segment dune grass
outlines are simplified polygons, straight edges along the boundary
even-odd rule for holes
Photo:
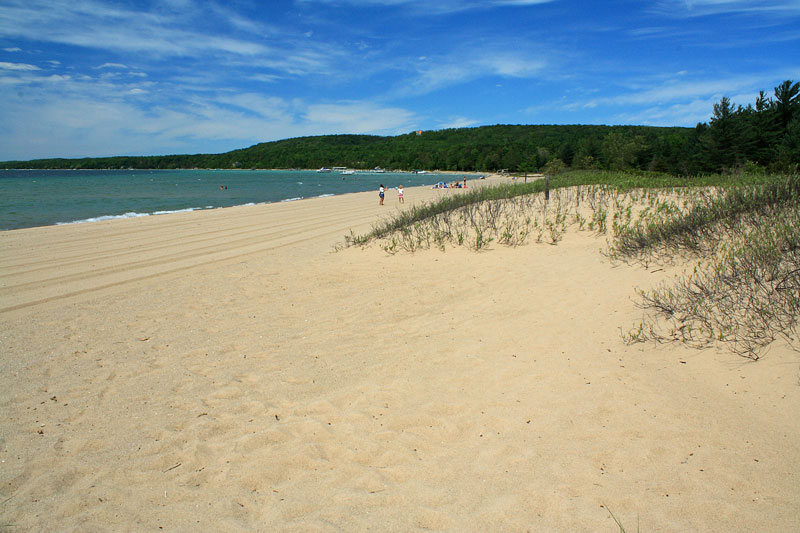
[[[682,342],[699,348],[720,342],[739,355],[756,361],[776,338],[783,337],[793,346],[800,308],[800,179],[797,174],[785,176],[746,174],[711,175],[689,179],[660,174],[638,173],[571,172],[550,179],[549,201],[544,194],[544,181],[479,188],[410,209],[375,226],[368,235],[347,237],[348,245],[376,242],[388,253],[412,252],[433,247],[444,250],[449,246],[464,246],[481,251],[495,244],[517,246],[531,240],[556,245],[570,227],[607,236],[606,253],[611,260],[648,265],[680,261],[692,264],[691,271],[654,289],[638,290],[638,303],[645,311],[644,320],[622,335],[625,342]]]
[[[346,245],[361,245],[384,238],[396,232],[406,230],[416,224],[429,221],[437,216],[489,202],[502,202],[545,192],[545,180],[537,180],[526,183],[516,182],[487,187],[476,188],[456,195],[452,195],[430,202],[416,205],[390,219],[379,222],[365,235],[349,235],[345,237]],[[639,172],[573,171],[549,178],[549,188],[554,191],[567,188],[585,186],[623,192],[632,190],[649,188],[654,189],[719,186],[728,186],[755,181],[753,176],[713,175],[690,178],[681,177],[658,173]],[[520,202],[525,206],[531,202]]]
[[[781,337],[794,346],[800,308],[800,176],[772,176],[758,185],[739,186],[719,191],[690,206],[686,211],[635,224],[621,232],[610,248],[612,257],[646,263],[655,258],[676,256],[689,257],[697,262],[692,271],[654,289],[639,290],[639,305],[651,313],[623,337],[629,342],[678,341],[698,347],[724,342],[735,353],[756,361],[777,338]]]

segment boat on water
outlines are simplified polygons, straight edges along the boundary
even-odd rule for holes
[[[319,169],[315,172],[322,173],[329,173],[332,171],[331,169],[326,167],[323,167]]]
[[[376,173],[385,173],[385,170],[380,167],[376,166],[371,172]]]
[[[355,174],[355,171],[353,170],[343,170],[342,169],[341,174],[346,175],[350,175]]]

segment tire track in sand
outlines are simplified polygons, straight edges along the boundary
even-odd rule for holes
[[[80,261],[81,256],[69,257],[70,237],[77,236],[77,242],[86,238],[74,229],[64,226],[64,248],[51,254],[46,248],[32,255],[39,260],[28,262],[28,272],[19,275],[19,282],[0,288],[0,315],[55,302],[83,297],[111,289],[119,289],[142,282],[290,246],[317,241],[321,251],[328,249],[354,225],[366,225],[375,218],[375,211],[345,205],[332,215],[319,216],[319,211],[308,207],[304,209],[282,209],[259,212],[230,224],[230,219],[224,219],[226,226],[222,229],[214,227],[218,217],[203,217],[204,212],[196,212],[197,218],[181,228],[175,228],[171,222],[153,225],[152,230],[144,232],[147,243],[137,249],[135,245],[121,246],[126,237],[115,231],[110,235],[99,232],[95,238],[102,241]],[[111,247],[104,257],[98,257],[95,251],[103,246]],[[132,262],[129,257],[141,257],[148,254],[152,257]],[[197,229],[187,229],[188,224],[194,225]],[[81,270],[63,273],[70,268]],[[31,279],[31,273],[39,279]]]

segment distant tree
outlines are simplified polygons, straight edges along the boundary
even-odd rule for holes
[[[646,146],[643,136],[629,136],[624,133],[611,131],[605,138],[602,145],[602,151],[605,158],[607,168],[611,170],[624,170],[633,168],[638,158],[640,153]]]
[[[558,175],[565,170],[566,166],[564,162],[559,158],[554,158],[549,160],[545,166],[544,169],[545,174],[552,176]]]
[[[786,133],[776,151],[776,157],[773,166],[780,170],[788,172],[796,172],[800,171],[800,115],[789,123]]]
[[[541,169],[547,162],[550,158],[550,150],[545,147],[539,146],[536,150],[537,164],[537,168]]]
[[[741,108],[737,110],[734,105],[728,97],[723,97],[720,102],[714,105],[708,133],[705,138],[705,151],[706,158],[712,170],[719,171],[736,166],[743,163],[745,159],[742,148],[742,141],[743,125],[737,115],[741,114]]]
[[[575,151],[571,140],[566,141],[568,142],[563,142],[559,147],[557,153],[557,157],[562,160],[564,164],[568,166],[572,164],[573,159]]]
[[[769,110],[772,104],[771,100],[767,96],[765,92],[761,89],[755,103],[755,108],[757,112],[761,112]]]
[[[792,118],[798,114],[798,107],[800,107],[800,82],[792,83],[792,80],[787,80],[775,88],[774,92],[775,96],[775,107],[781,132],[785,134],[792,119]]]
[[[594,157],[590,155],[583,155],[574,159],[573,160],[573,168],[580,169],[592,169],[596,168]]]

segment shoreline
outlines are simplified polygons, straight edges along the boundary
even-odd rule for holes
[[[272,201],[252,201],[234,205],[212,206],[201,207],[197,206],[189,206],[168,210],[158,210],[150,212],[128,211],[118,214],[98,214],[84,218],[34,226],[27,226],[20,228],[0,229],[0,233],[21,229],[89,223],[119,219],[140,218],[152,216],[158,216],[186,212],[201,211],[258,205],[267,205],[271,204],[337,196],[362,192],[369,192],[370,189],[366,191],[357,191],[341,193],[324,193],[313,196],[288,197]],[[456,173],[462,176],[471,176],[470,181],[481,179],[490,176],[500,176],[496,174],[476,173]],[[151,169],[147,171],[163,170],[167,171],[174,170],[209,170],[214,171],[214,169]],[[429,176],[446,175],[452,175],[446,172],[438,173],[430,172]],[[137,169],[130,172],[145,171],[144,169]],[[66,169],[48,169],[56,171],[61,171]],[[106,171],[109,169],[92,169],[100,171]],[[315,172],[312,170],[304,170],[308,172]]]
[[[778,342],[759,363],[744,363],[730,353],[671,345],[624,345],[618,332],[638,319],[633,292],[670,279],[680,265],[659,270],[611,264],[599,251],[605,240],[588,232],[568,232],[556,247],[535,243],[477,253],[458,248],[389,256],[377,247],[333,249],[350,230],[361,234],[380,218],[455,191],[406,186],[404,207],[390,191],[382,208],[374,191],[305,200],[80,224],[19,229],[0,233],[0,336],[0,405],[6,415],[0,425],[0,491],[4,522],[23,530],[84,529],[195,529],[199,523],[216,530],[362,529],[401,530],[617,530],[608,509],[628,528],[683,530],[792,530],[800,526],[800,450],[798,354]],[[483,183],[508,182],[510,177],[494,176]]]

